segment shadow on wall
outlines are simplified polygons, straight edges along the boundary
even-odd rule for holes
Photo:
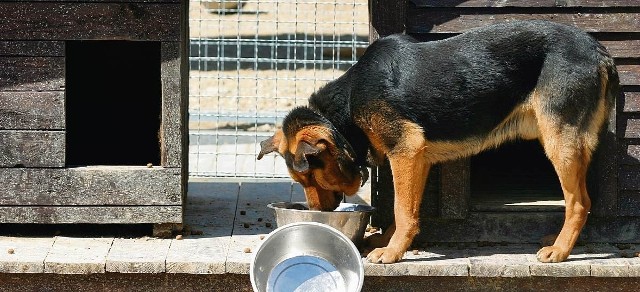
[[[338,35],[288,34],[265,36],[245,36],[208,39],[190,39],[190,69],[202,71],[230,71],[242,69],[267,70],[325,69],[348,70],[364,52],[368,44],[368,36]]]

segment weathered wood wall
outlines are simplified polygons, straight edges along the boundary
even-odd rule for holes
[[[0,2],[0,92],[0,208],[0,223],[182,223],[182,207],[186,197],[187,167],[187,138],[186,134],[187,104],[187,15],[188,1],[172,0],[43,0],[21,1],[8,0]],[[159,135],[161,165],[150,168],[143,166],[105,166],[67,167],[65,160],[65,84],[65,42],[75,40],[116,40],[161,42],[161,56],[162,114]]]
[[[594,203],[592,213],[603,218],[626,216],[640,216],[640,1],[630,0],[599,1],[593,0],[548,0],[526,1],[516,0],[498,1],[476,0],[443,1],[429,0],[395,0],[390,2],[371,0],[371,40],[390,34],[403,32],[424,40],[444,39],[474,28],[505,21],[536,19],[543,19],[575,26],[587,31],[604,44],[615,59],[619,73],[623,92],[618,99],[616,111],[610,120],[609,132],[603,134],[604,144],[599,151],[595,169],[596,190],[592,192]],[[432,171],[430,178],[435,177],[438,181],[425,194],[424,204],[438,204],[435,212],[431,206],[421,213],[433,219],[425,220],[423,229],[437,228],[434,224],[447,228],[447,219],[465,219],[470,227],[473,220],[482,220],[484,215],[472,215],[469,211],[469,197],[462,194],[468,189],[468,162],[444,163],[437,172]],[[373,185],[373,200],[384,206],[392,206],[393,189],[389,169],[384,167],[376,171],[378,175]],[[503,221],[483,230],[486,239],[513,231],[513,226],[520,226],[514,216],[505,215]],[[447,241],[445,233],[421,234],[422,239]],[[377,219],[383,226],[391,220],[392,212],[383,210]],[[623,220],[612,222],[612,227],[621,227]],[[627,217],[629,223],[639,217]],[[474,236],[462,231],[460,235],[469,234],[469,239]]]

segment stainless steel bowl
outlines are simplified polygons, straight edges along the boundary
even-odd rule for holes
[[[279,292],[296,291],[334,291],[357,292],[361,290],[364,279],[364,271],[362,258],[358,250],[351,240],[338,230],[325,224],[314,222],[296,222],[279,227],[268,235],[255,252],[250,268],[250,277],[253,288],[255,292],[275,291]]]
[[[296,222],[317,222],[326,224],[340,231],[350,239],[356,246],[360,246],[364,237],[364,234],[371,215],[375,208],[371,206],[365,205],[346,203],[341,203],[335,211],[316,211],[308,210],[308,205],[304,202],[281,202],[269,204],[268,207],[274,210],[277,227]]]

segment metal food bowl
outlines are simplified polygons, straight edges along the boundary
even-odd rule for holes
[[[279,292],[296,291],[304,292],[311,291],[333,291],[357,292],[362,289],[364,278],[364,271],[362,258],[358,250],[351,240],[338,230],[325,224],[314,222],[296,222],[279,227],[268,235],[255,252],[250,268],[250,278],[254,291],[258,292],[275,291]]]
[[[296,222],[317,222],[326,224],[340,231],[350,239],[356,246],[360,246],[364,237],[364,234],[371,215],[375,208],[371,206],[358,204],[346,203],[342,203],[333,211],[318,211],[308,210],[308,206],[306,202],[281,202],[269,204],[268,207],[274,210],[277,227]]]

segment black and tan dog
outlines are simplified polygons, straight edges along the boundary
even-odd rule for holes
[[[618,89],[618,77],[613,60],[601,45],[588,34],[572,27],[543,21],[524,21],[492,25],[440,41],[419,42],[407,35],[395,35],[383,38],[370,45],[359,61],[342,76],[326,85],[310,97],[308,107],[294,108],[284,120],[282,129],[261,143],[260,159],[264,154],[276,151],[284,157],[292,178],[303,186],[308,204],[312,209],[331,210],[338,205],[342,194],[353,195],[367,178],[367,162],[381,163],[386,156],[390,162],[395,192],[395,224],[379,238],[383,243],[366,257],[372,262],[392,263],[400,260],[419,230],[419,210],[427,175],[432,164],[472,155],[514,139],[538,139],[542,144],[558,175],[564,195],[566,207],[564,224],[553,245],[542,248],[536,255],[541,262],[560,262],[568,257],[586,221],[591,204],[586,187],[587,168],[598,142],[599,133],[610,115]]]

